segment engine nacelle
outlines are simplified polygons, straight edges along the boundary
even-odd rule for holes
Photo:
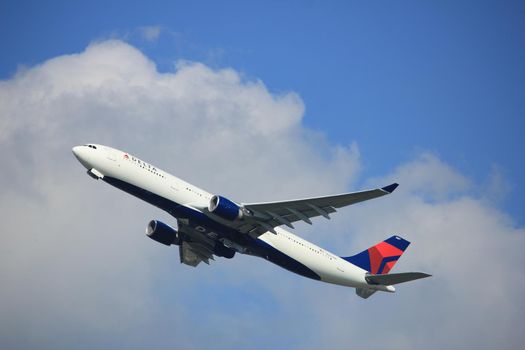
[[[215,255],[229,259],[233,258],[236,252],[232,249],[229,248],[218,242],[215,247],[214,249],[214,253]]]
[[[178,232],[174,229],[168,225],[164,224],[164,223],[157,220],[151,220],[148,224],[146,230],[146,235],[150,238],[158,242],[168,246],[172,244],[179,245],[180,243],[180,238]]]
[[[218,195],[214,195],[211,199],[208,208],[210,212],[222,218],[232,221],[237,219],[241,219],[243,216],[243,212],[239,206],[233,202],[224,197]]]

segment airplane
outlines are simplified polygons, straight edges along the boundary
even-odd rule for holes
[[[237,203],[223,196],[209,193],[162,170],[128,153],[96,143],[72,147],[73,154],[86,169],[89,176],[107,183],[165,211],[177,220],[177,229],[157,220],[151,220],[146,226],[146,236],[166,246],[178,245],[181,263],[195,267],[201,262],[208,264],[217,257],[232,259],[236,253],[261,257],[285,269],[305,277],[333,284],[356,288],[357,295],[365,299],[378,291],[394,293],[396,284],[432,276],[423,272],[388,273],[411,242],[395,235],[353,256],[340,257],[283,229],[283,225],[294,229],[293,223],[300,221],[312,224],[311,218],[322,216],[327,219],[340,208],[360,202],[390,194],[398,187],[397,183],[370,190],[321,197],[262,203]]]

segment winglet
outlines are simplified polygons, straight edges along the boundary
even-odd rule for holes
[[[393,184],[383,187],[382,190],[390,194],[391,193],[400,185],[397,183],[393,183]]]

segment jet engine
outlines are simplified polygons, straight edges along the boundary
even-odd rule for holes
[[[219,242],[215,245],[214,252],[215,255],[229,259],[233,258],[235,254],[235,251],[225,246]]]
[[[161,222],[157,220],[151,220],[147,226],[146,231],[146,235],[150,238],[158,242],[168,246],[172,244],[179,245],[180,243],[180,237],[177,231],[168,225]]]
[[[243,216],[243,211],[240,206],[231,201],[224,197],[218,195],[214,195],[211,199],[209,204],[208,211],[224,219],[232,221],[237,219],[241,219]]]

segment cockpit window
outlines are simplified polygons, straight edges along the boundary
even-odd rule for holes
[[[86,144],[88,145],[84,145],[90,148],[97,149],[97,147],[93,145],[89,144]]]

